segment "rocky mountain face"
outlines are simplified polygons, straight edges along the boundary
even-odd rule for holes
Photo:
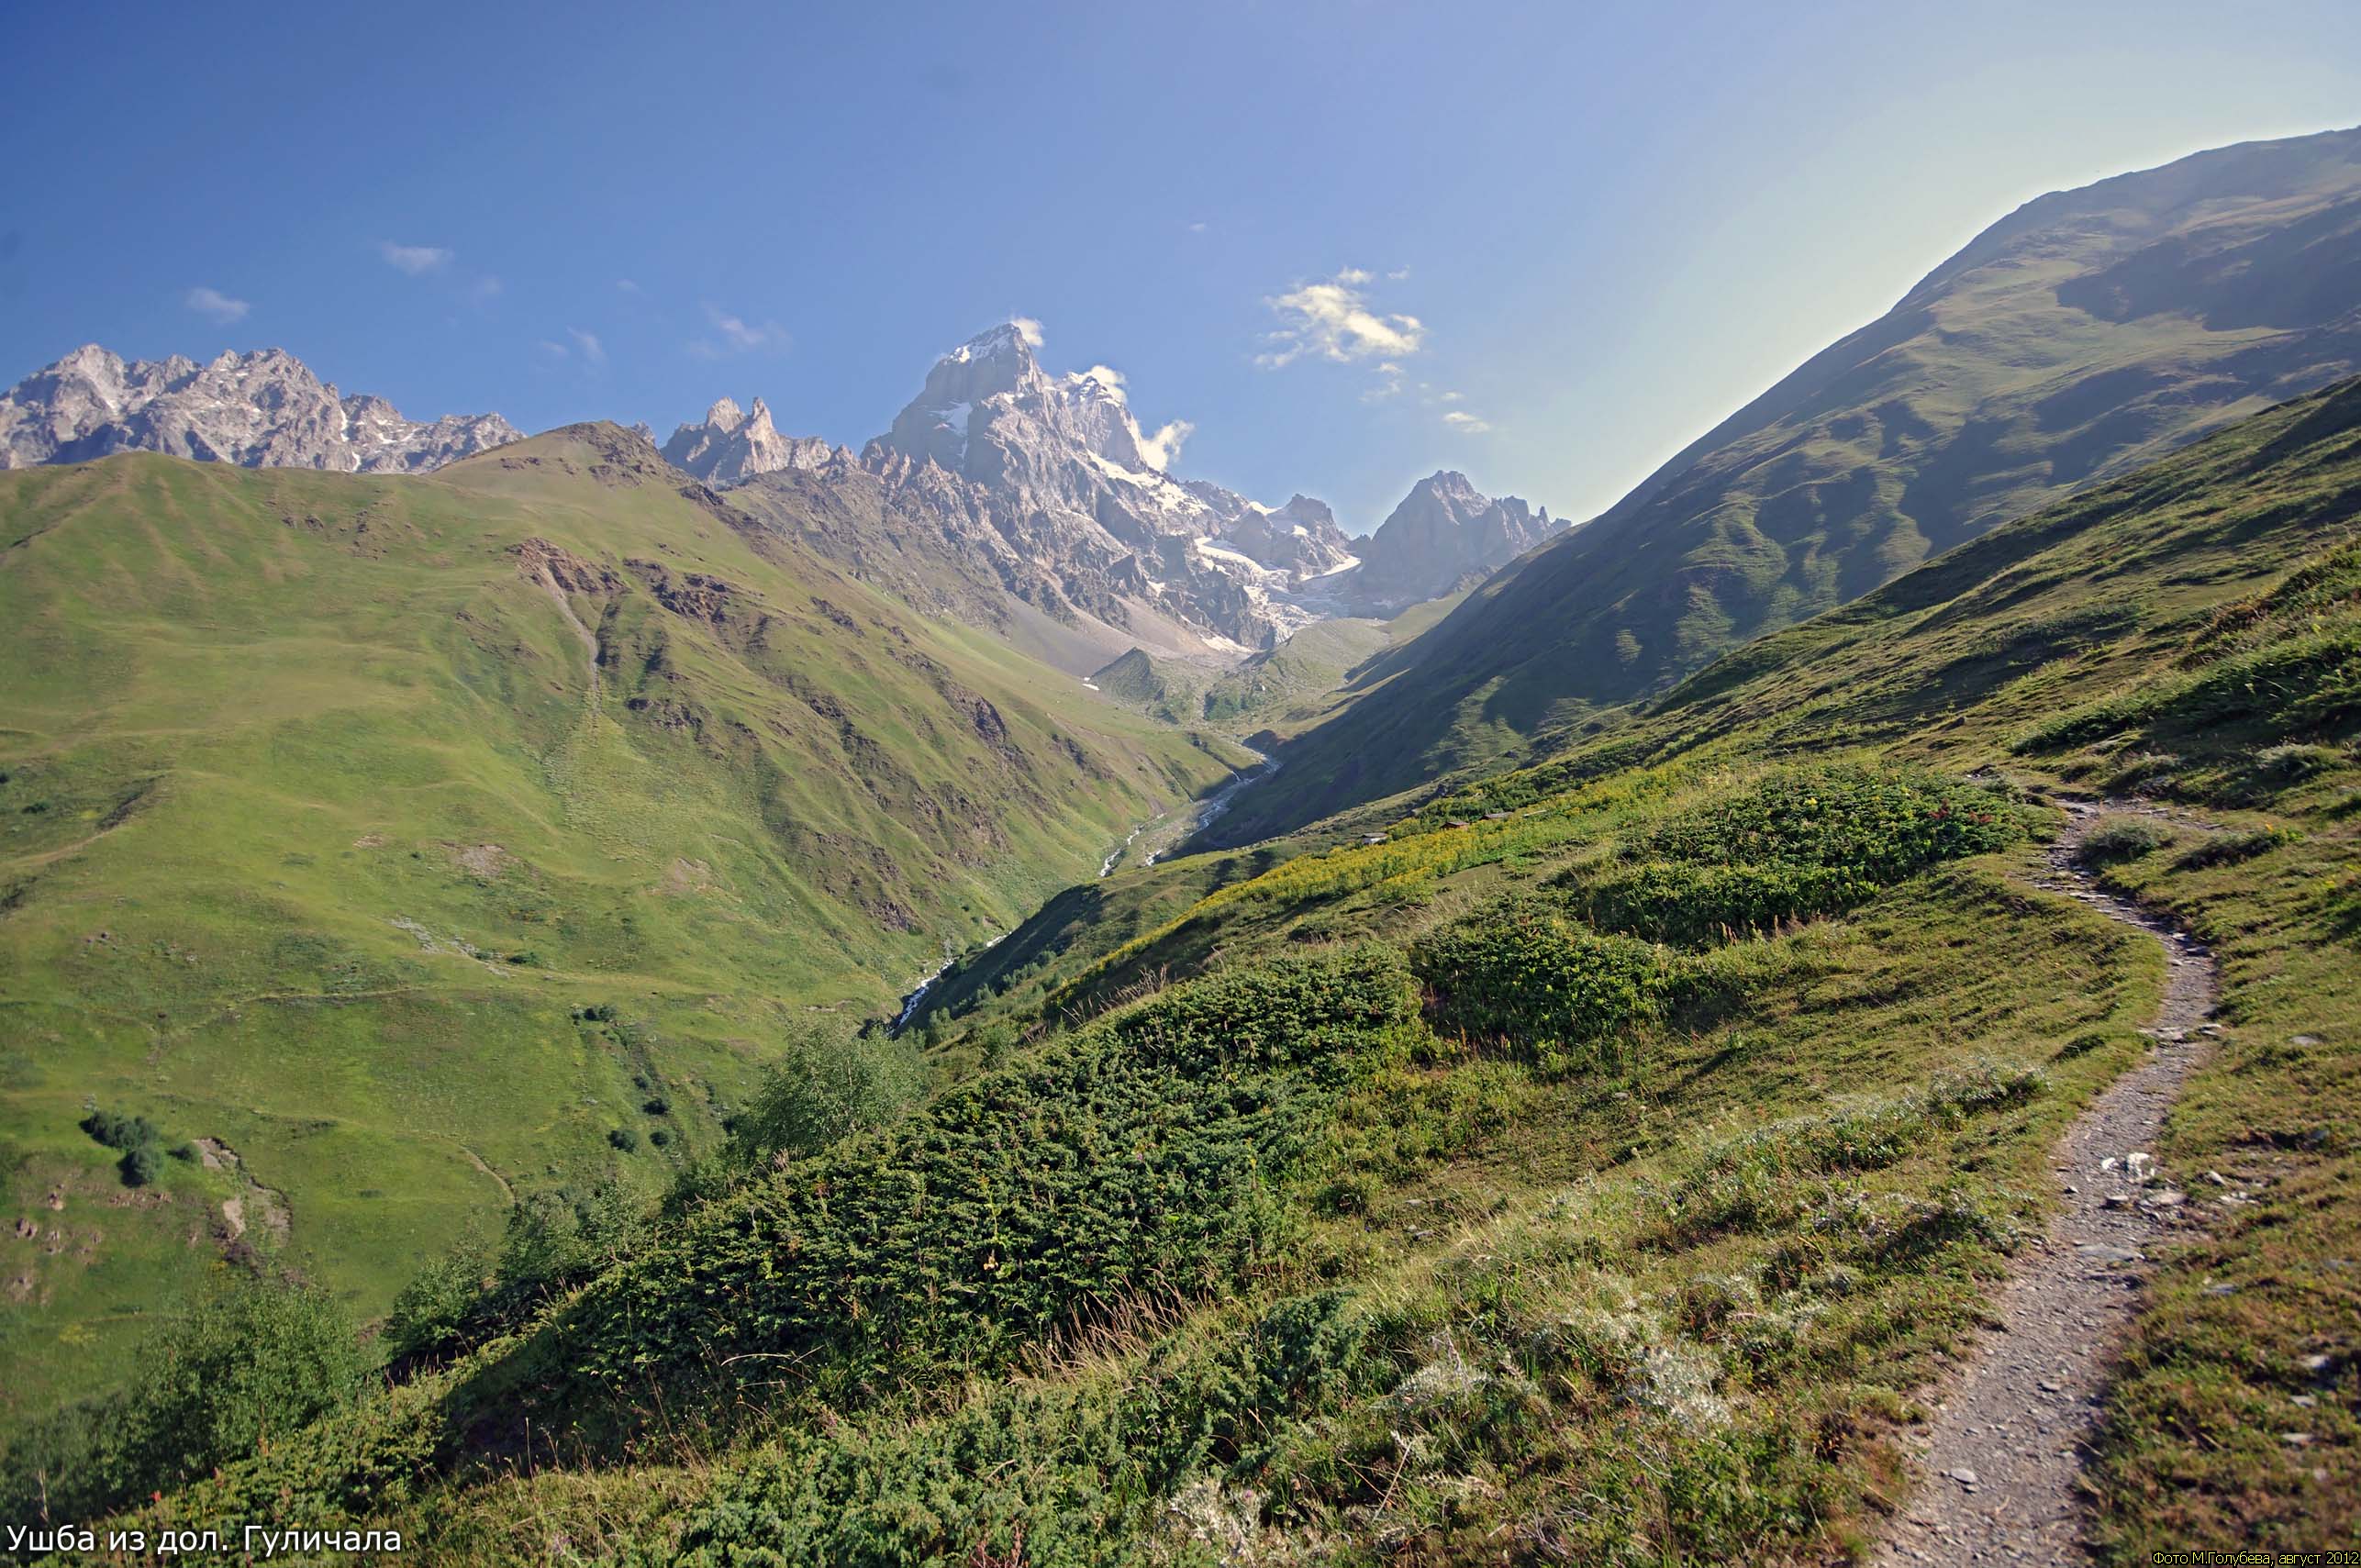
[[[1395,610],[1447,594],[1470,579],[1485,577],[1567,526],[1518,497],[1491,498],[1477,492],[1464,474],[1444,470],[1420,481],[1362,548],[1362,560],[1347,593],[1356,604],[1376,611]]]
[[[447,416],[429,424],[407,420],[382,397],[341,395],[293,356],[278,350],[224,353],[205,365],[177,355],[159,361],[127,361],[97,345],[86,345],[21,382],[0,397],[0,469],[86,461],[123,450],[148,450],[252,467],[300,467],[358,473],[420,473],[519,439],[519,432],[496,415]]]
[[[727,396],[714,403],[700,424],[681,424],[661,450],[670,464],[716,486],[738,485],[765,473],[788,469],[819,467],[837,451],[823,439],[783,436],[775,429],[768,406],[758,395],[748,413]]]
[[[1854,598],[1943,551],[2273,404],[2361,372],[2361,128],[2217,150],[2026,203],[1927,275],[1888,314],[1824,350],[1667,462],[1615,506],[1500,572],[1405,652],[1395,678],[1281,752],[1286,771],[1243,800],[1220,830],[1241,842],[1567,732],[1606,708],[1659,693],[1730,646]]]
[[[740,490],[739,504],[919,601],[1007,631],[1012,619],[1041,617],[1028,647],[1083,673],[1134,644],[1165,653],[1232,655],[1269,647],[1334,608],[1337,581],[1357,560],[1326,505],[1301,495],[1271,508],[1205,481],[1178,482],[1166,472],[1186,431],[1175,424],[1150,432],[1136,419],[1120,377],[1102,368],[1052,375],[1039,363],[1026,328],[1010,322],[980,335],[940,359],[916,397],[856,460],[822,443],[777,438],[761,413],[742,419],[726,400],[699,426],[683,426],[664,450],[690,473]],[[995,585],[1024,608],[996,604]],[[763,439],[743,439],[760,422]]]

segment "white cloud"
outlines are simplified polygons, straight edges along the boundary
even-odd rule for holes
[[[1194,431],[1194,424],[1184,420],[1176,420],[1165,424],[1151,435],[1143,434],[1138,439],[1142,459],[1153,469],[1163,473],[1177,458],[1182,445]]]
[[[208,285],[190,288],[184,296],[187,307],[223,324],[232,323],[243,318],[251,308],[248,301],[228,296]]]
[[[1441,418],[1445,426],[1458,432],[1467,434],[1476,434],[1487,431],[1492,428],[1487,421],[1473,414],[1461,410],[1453,410],[1443,414]]]
[[[1126,379],[1121,373],[1103,364],[1095,364],[1087,370],[1079,373],[1081,378],[1098,382],[1118,404],[1128,402]]]
[[[1404,373],[1401,365],[1389,361],[1380,362],[1375,368],[1376,382],[1363,394],[1364,402],[1378,402],[1397,395],[1403,390]]]
[[[1018,330],[1024,342],[1030,348],[1039,349],[1043,343],[1042,324],[1037,319],[1019,316],[1010,317],[1010,322]]]
[[[1410,269],[1404,267],[1389,271],[1387,274],[1387,280],[1398,282],[1407,280],[1410,275]]]
[[[724,352],[741,353],[760,350],[785,351],[791,344],[790,335],[774,321],[751,322],[740,316],[727,312],[708,303],[704,312],[722,340],[718,347],[710,339],[698,339],[688,345],[688,351],[699,359],[719,358]]]
[[[1203,233],[1207,231],[1208,225],[1205,220],[1192,221],[1186,226],[1189,232],[1194,233]]]
[[[619,292],[630,295],[639,295],[644,292],[637,282],[629,278],[618,278],[615,284]]]
[[[454,252],[448,248],[398,244],[389,240],[380,241],[379,249],[386,262],[406,274],[413,277],[441,270],[453,260]]]
[[[1359,268],[1345,268],[1330,280],[1301,284],[1287,293],[1265,300],[1284,324],[1266,338],[1271,346],[1255,360],[1264,368],[1281,368],[1308,354],[1343,363],[1375,357],[1393,361],[1420,351],[1427,331],[1420,319],[1406,314],[1384,314],[1374,308],[1363,290],[1373,275]]]
[[[1464,401],[1465,394],[1454,390],[1444,392],[1439,395],[1439,401],[1445,403],[1455,403]]]
[[[504,287],[502,280],[496,275],[484,274],[469,286],[468,296],[477,306],[486,305],[502,294]]]
[[[552,360],[562,360],[569,357],[569,350],[565,345],[550,339],[541,339],[536,344],[539,350]]]
[[[595,334],[577,328],[568,328],[569,334],[579,348],[585,360],[593,366],[603,366],[607,360],[607,353],[599,338]]]

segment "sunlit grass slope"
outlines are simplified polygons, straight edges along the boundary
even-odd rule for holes
[[[2154,940],[2039,889],[2055,790],[2142,791],[2176,814],[2155,832],[2115,835],[2106,875],[2179,911],[2222,960],[2224,1038],[2155,1151],[2193,1210],[2146,1303],[2098,1455],[2099,1541],[2116,1562],[2192,1539],[2310,1550],[2350,1540],[2361,1473],[2355,1389],[2356,888],[2355,506],[2361,503],[2361,387],[2292,404],[1923,568],[1855,606],[1749,649],[1578,751],[1398,812],[1386,842],[1204,858],[1134,874],[1108,903],[1137,917],[1108,939],[1068,900],[1022,984],[941,1024],[946,1053],[976,1070],[905,1115],[803,1160],[744,1170],[530,1324],[488,1329],[434,1368],[168,1497],[149,1520],[227,1527],[273,1510],[391,1523],[439,1562],[497,1563],[565,1546],[626,1562],[1827,1562],[1863,1551],[1901,1495],[1899,1426],[1968,1345],[2002,1272],[2048,1218],[2059,1132],[2144,1050],[2165,966]]]
[[[612,427],[573,427],[417,480],[247,470],[140,456],[0,475],[0,1157],[11,1217],[34,1227],[0,1267],[0,1418],[102,1378],[144,1314],[171,1309],[192,1274],[233,1244],[285,1245],[285,1256],[376,1315],[420,1260],[474,1222],[496,1226],[513,1191],[613,1179],[648,1188],[701,1148],[786,1025],[812,1006],[877,1011],[957,946],[1006,925],[1092,866],[1134,821],[1177,804],[1241,762],[1104,702],[983,637],[928,621],[736,515]],[[88,1103],[147,1114],[171,1141],[214,1139],[242,1161],[169,1162],[162,1182],[133,1192],[77,1124]],[[668,1136],[623,1152],[616,1130]]]

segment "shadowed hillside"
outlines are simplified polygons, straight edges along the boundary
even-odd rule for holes
[[[1281,753],[1286,771],[1222,819],[1219,840],[1239,843],[1574,730],[1600,711],[1660,690],[1733,644],[1851,599],[1966,539],[2262,407],[2361,368],[2361,130],[2223,149],[2028,203],[1931,273],[1886,316],[1825,350],[1683,451],[1606,514],[1503,570],[1431,634],[1360,676],[1352,706]]]

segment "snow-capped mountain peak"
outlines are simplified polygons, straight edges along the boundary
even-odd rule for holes
[[[203,365],[178,354],[158,361],[126,361],[99,345],[81,346],[0,395],[0,468],[84,461],[125,450],[149,450],[251,466],[307,467],[349,472],[425,472],[518,438],[519,433],[496,415],[449,416],[428,424],[405,419],[384,398],[343,394],[319,380],[303,361],[282,349],[224,352]]]

